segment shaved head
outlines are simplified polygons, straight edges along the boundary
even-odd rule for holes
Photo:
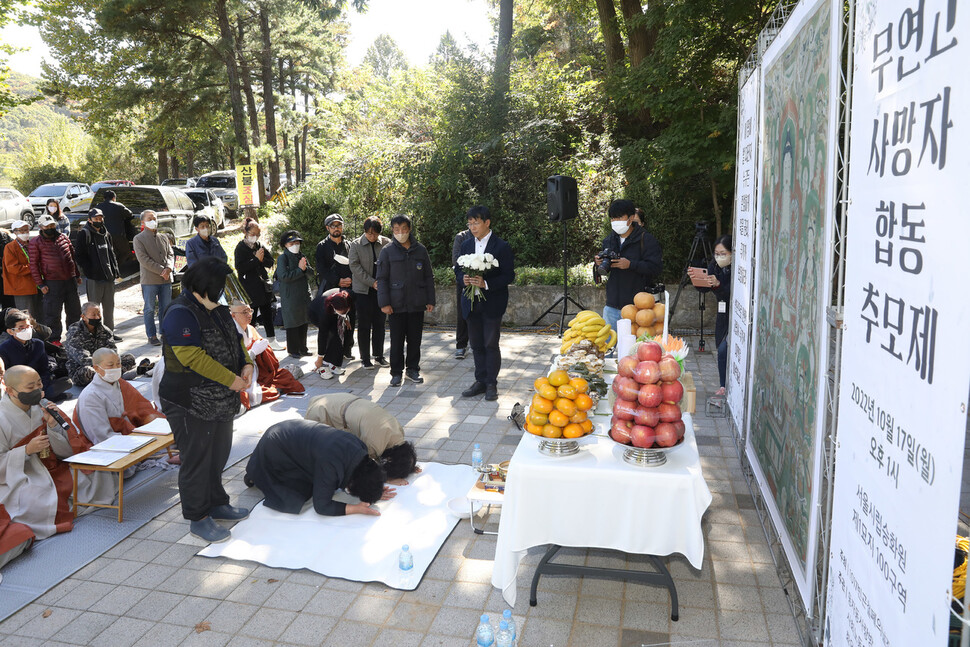
[[[19,391],[22,384],[41,379],[36,370],[26,365],[17,365],[9,368],[5,374],[5,383],[9,386]]]
[[[98,348],[92,355],[92,362],[97,365],[103,365],[113,359],[118,361],[119,356],[115,351],[109,348]]]

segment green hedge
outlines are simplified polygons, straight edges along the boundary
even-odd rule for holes
[[[549,285],[562,285],[562,267],[515,267],[515,285],[522,286]],[[569,285],[576,286],[590,286],[594,285],[592,270],[592,262],[581,265],[576,265],[568,268]],[[439,267],[434,269],[435,280],[438,285],[454,282],[454,273],[451,267]]]

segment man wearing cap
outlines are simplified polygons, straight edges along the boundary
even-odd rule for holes
[[[344,337],[344,359],[353,359],[352,349],[354,344],[352,332],[356,323],[356,310],[352,288],[352,273],[349,264],[349,256],[348,247],[343,237],[343,218],[338,214],[330,214],[325,221],[325,225],[329,233],[328,237],[318,243],[315,256],[317,273],[320,284],[319,294],[334,288],[346,291],[350,297],[350,305],[349,318],[351,329]]]
[[[12,296],[16,308],[29,312],[36,317],[43,319],[40,294],[31,274],[28,247],[30,225],[22,220],[15,220],[11,227],[11,232],[14,236],[13,240],[5,245],[2,257],[3,294]]]
[[[143,230],[133,240],[134,251],[140,267],[140,281],[144,302],[143,317],[146,334],[151,344],[157,346],[162,344],[157,336],[155,317],[157,312],[159,323],[172,299],[172,275],[174,271],[174,254],[167,236],[157,234],[157,217],[153,210],[144,210],[141,215]]]
[[[56,221],[50,215],[44,214],[38,221],[40,236],[33,238],[28,244],[31,273],[34,281],[41,293],[44,308],[45,322],[52,330],[50,342],[59,342],[63,328],[61,317],[62,309],[66,314],[69,324],[80,319],[81,312],[78,288],[82,281],[77,263],[74,247],[67,236],[58,232]]]
[[[110,332],[111,340],[116,342],[122,340],[114,332],[114,308],[115,280],[121,275],[110,235],[106,228],[103,211],[95,207],[89,211],[86,225],[78,232],[75,242],[77,261],[85,278],[85,283],[88,301],[100,305],[104,327]]]

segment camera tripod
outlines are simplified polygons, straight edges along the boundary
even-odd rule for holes
[[[585,307],[574,299],[568,295],[568,273],[567,250],[567,239],[566,222],[561,220],[563,235],[562,257],[563,259],[563,295],[556,300],[551,306],[532,323],[532,326],[536,326],[543,318],[552,313],[562,303],[562,308],[560,316],[559,329],[559,336],[561,337],[565,330],[565,324],[567,316],[569,303],[573,304],[580,310],[585,310]]]
[[[707,223],[701,222],[695,222],[695,234],[681,280],[669,310],[669,316],[672,321],[683,288],[690,282],[689,271],[690,267],[702,267],[707,268],[713,257],[712,248],[707,238]],[[704,312],[706,308],[705,299],[705,293],[698,291],[698,308],[700,312],[700,339],[697,347],[698,352],[706,352],[706,343],[704,337]],[[698,251],[703,252],[703,256],[699,261],[697,257]]]

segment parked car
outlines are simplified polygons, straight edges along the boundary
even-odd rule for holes
[[[87,212],[90,208],[95,195],[87,184],[70,182],[58,182],[39,186],[29,194],[28,199],[32,207],[35,217],[39,217],[45,213],[47,201],[52,198],[57,199],[60,203],[61,208],[64,213],[73,212]]]
[[[127,180],[102,180],[91,185],[91,192],[96,193],[100,188],[105,187],[109,188],[115,186],[133,186],[134,182]]]
[[[176,188],[186,188],[188,185],[188,180],[185,178],[168,178],[161,181],[160,186],[170,186]]]
[[[189,177],[191,178],[187,178],[186,184],[187,186],[192,188],[196,187],[198,179],[200,178],[196,177]]]
[[[205,188],[210,189],[222,200],[225,207],[232,217],[235,217],[238,207],[238,194],[236,184],[236,176],[234,171],[214,171],[199,177],[195,188]]]
[[[211,189],[197,188],[187,188],[181,190],[194,202],[197,214],[204,215],[215,223],[219,229],[225,228],[225,208],[223,202]]]
[[[0,188],[0,226],[10,228],[14,220],[23,220],[33,227],[35,220],[34,214],[31,203],[16,189],[8,188]]]

